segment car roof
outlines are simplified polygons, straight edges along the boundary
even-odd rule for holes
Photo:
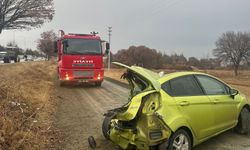
[[[158,80],[159,83],[161,84],[165,83],[165,82],[175,78],[187,75],[204,75],[215,79],[221,82],[226,85],[230,88],[232,88],[232,87],[222,80],[216,77],[205,73],[199,72],[194,72],[191,71],[187,72],[176,72],[168,74],[167,74],[159,79]]]
[[[194,72],[190,71],[188,72],[176,72],[164,75],[164,76],[157,80],[161,83],[159,84],[161,84],[165,82],[174,78],[175,78],[187,75],[196,75],[194,74],[200,75],[204,75],[209,76],[214,78],[216,78],[212,76],[204,73],[198,72]]]
[[[161,86],[161,84],[165,83],[165,82],[175,78],[187,75],[203,75],[216,79],[221,82],[230,87],[230,86],[226,84],[226,83],[219,79],[211,75],[205,73],[199,72],[188,71],[184,72],[176,72],[167,74],[161,77],[160,76],[158,73],[152,71],[141,67],[135,66],[131,66],[131,67],[121,63],[115,62],[111,62],[114,64],[128,69],[134,72],[135,72],[143,77],[148,81],[149,81],[156,91],[159,91]]]

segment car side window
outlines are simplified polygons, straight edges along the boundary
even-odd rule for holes
[[[165,83],[165,86],[163,83],[162,89],[168,93],[170,95],[175,97],[180,96],[193,96],[204,95],[203,91],[202,90],[197,83],[192,75],[188,76],[186,76],[180,77],[173,79],[168,82]]]
[[[207,95],[226,95],[228,94],[228,90],[226,86],[224,86],[226,85],[217,80],[207,76],[202,75],[198,75],[196,76],[199,82],[203,88]]]
[[[168,81],[169,82],[165,82],[165,83],[161,85],[161,87],[165,92],[171,96],[172,96],[172,94],[170,86],[170,82]]]

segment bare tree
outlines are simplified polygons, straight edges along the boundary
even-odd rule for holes
[[[53,0],[0,0],[0,35],[2,31],[2,30],[15,29],[30,29],[33,27],[39,27],[43,24],[48,21],[51,21],[54,15],[54,13]]]
[[[157,69],[162,67],[163,63],[162,54],[154,49],[149,48],[145,46],[131,46],[127,49],[119,50],[114,56],[114,60],[129,65],[136,65],[141,66],[147,68],[153,68]]]
[[[238,74],[238,70],[240,65],[243,61],[247,61],[247,63],[250,59],[250,33],[236,32],[238,33],[232,32],[225,32],[227,33],[223,33],[221,37],[217,40],[216,45],[216,47],[218,48],[214,49],[214,55],[219,59],[222,61],[232,63],[234,68],[235,75],[237,76]]]
[[[189,57],[188,60],[188,65],[192,66],[196,66],[196,67],[200,65],[200,61],[195,57]]]
[[[7,47],[18,47],[17,43],[15,41],[11,41],[7,43]]]
[[[56,33],[53,32],[53,30],[45,32],[44,31],[41,35],[41,37],[38,41],[37,49],[41,51],[46,54],[48,59],[52,56],[54,56],[55,55],[54,50],[54,41],[58,40],[57,39]]]

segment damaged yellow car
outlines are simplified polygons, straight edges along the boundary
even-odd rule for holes
[[[250,106],[245,96],[222,81],[212,76],[206,74],[194,72],[181,72],[173,73],[162,76],[156,73],[141,67],[133,66],[130,67],[120,63],[113,63],[122,67],[127,68],[127,71],[121,76],[128,81],[131,90],[128,103],[121,107],[108,111],[105,115],[102,127],[103,133],[106,139],[110,140],[123,149],[135,149],[146,150],[150,149],[167,150],[190,150],[195,146],[218,134],[230,129],[234,129],[240,133],[244,134],[250,131]]]

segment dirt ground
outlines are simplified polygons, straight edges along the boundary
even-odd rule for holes
[[[106,141],[102,135],[101,127],[103,118],[103,114],[108,110],[117,107],[126,102],[127,94],[128,90],[105,80],[102,87],[95,87],[90,85],[69,87],[57,87],[57,94],[60,100],[57,112],[55,116],[56,120],[56,127],[61,130],[62,134],[61,149],[70,150],[74,150],[78,149],[81,150],[85,150],[90,149],[87,140],[89,136],[93,136],[96,140],[97,144],[97,150],[112,150],[116,149],[114,145],[110,142]]]

